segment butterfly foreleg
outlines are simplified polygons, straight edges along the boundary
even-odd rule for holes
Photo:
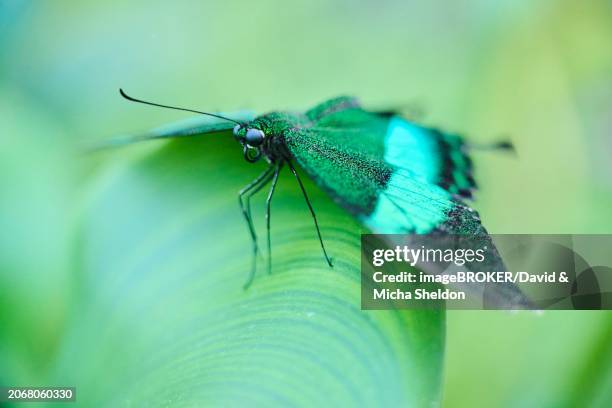
[[[324,256],[329,266],[332,267],[333,265],[331,260],[326,251],[322,238],[316,215],[307,194],[302,182],[291,161],[287,159],[287,163],[291,171],[295,177],[297,181],[302,192],[313,219],[314,223],[320,243]]]
[[[244,289],[248,288],[252,282],[255,275],[258,250],[257,237],[250,213],[250,197],[257,192],[270,181],[274,167],[275,166],[269,166],[266,170],[250,183],[239,191],[238,197],[241,210],[247,224],[251,238],[253,251],[252,261],[252,265],[248,280],[244,285]],[[246,200],[246,206],[245,203],[245,198]]]
[[[271,202],[278,180],[279,175],[283,164],[282,162],[278,162],[275,166],[274,175],[272,181],[271,187],[268,194],[266,202],[266,223],[267,243],[268,265],[268,273],[271,273],[272,260],[271,255],[271,239],[270,228]]]
[[[267,184],[268,184],[273,177],[274,171],[273,173],[274,166],[270,166],[267,171],[268,173],[264,179],[260,181],[260,183],[244,195],[245,206],[248,217],[252,223],[251,206],[251,198],[258,192]]]

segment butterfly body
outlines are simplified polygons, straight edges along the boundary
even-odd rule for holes
[[[354,97],[339,97],[324,102],[305,112],[278,111],[258,116],[243,112],[229,117],[183,108],[174,107],[135,99],[120,91],[123,97],[134,102],[204,114],[209,117],[156,130],[143,135],[112,141],[106,145],[115,146],[142,140],[163,139],[210,134],[232,134],[242,147],[245,160],[255,162],[264,159],[269,163],[267,169],[239,192],[239,203],[252,239],[253,260],[251,273],[245,287],[250,285],[255,275],[258,241],[251,215],[250,198],[264,187],[270,185],[266,203],[268,271],[271,272],[270,206],[281,169],[287,166],[293,174],[309,208],[326,261],[332,267],[331,259],[327,254],[315,212],[294,164],[298,164],[310,177],[338,203],[374,232],[392,234],[472,234],[481,237],[481,244],[490,247],[494,255],[491,265],[482,265],[502,272],[505,267],[477,213],[463,201],[471,198],[476,185],[472,176],[472,164],[466,144],[460,137],[413,123],[392,112],[378,112],[365,110]],[[507,303],[524,306],[529,304],[520,291],[511,284],[497,290],[498,297]],[[496,147],[508,148],[510,144],[502,143]]]
[[[427,233],[437,230],[455,233],[467,231],[484,232],[476,213],[459,200],[469,198],[475,186],[471,173],[472,167],[460,138],[414,124],[396,115],[365,111],[354,98],[341,97],[323,103],[303,114],[291,112],[274,112],[258,117],[234,130],[236,137],[241,141],[250,129],[261,130],[264,139],[260,145],[246,147],[258,150],[271,163],[295,161],[337,202],[358,218],[373,231],[384,233]]]

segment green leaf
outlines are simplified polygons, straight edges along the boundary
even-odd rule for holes
[[[239,147],[231,138],[213,137],[133,147],[108,155],[111,163],[84,200],[76,248],[78,261],[74,265],[79,281],[73,316],[52,375],[53,382],[77,386],[78,401],[85,406],[242,406],[246,403],[257,405],[334,406],[376,405],[431,406],[440,402],[445,319],[443,311],[364,311],[360,310],[359,249],[360,226],[309,181],[305,183],[322,228],[323,237],[336,265],[331,270],[325,263],[307,207],[289,171],[283,172],[272,206],[273,273],[268,276],[263,256],[254,283],[248,290],[242,290],[251,264],[251,243],[237,203],[237,191],[263,170],[263,164],[245,164]],[[263,191],[252,207],[261,246],[265,248]]]

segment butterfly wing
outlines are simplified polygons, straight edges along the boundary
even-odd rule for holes
[[[476,212],[461,200],[465,190],[475,188],[471,175],[471,162],[463,150],[463,141],[457,137],[414,125],[399,117],[372,113],[361,109],[352,98],[339,98],[305,113],[313,121],[312,126],[292,128],[284,136],[286,145],[297,162],[333,199],[360,219],[365,226],[377,233],[395,234],[416,233],[467,234],[476,236],[474,243],[481,248],[488,248],[489,255],[485,262],[476,265],[466,264],[466,268],[482,268],[493,271],[506,271],[505,265]],[[488,284],[485,302],[490,306],[532,308],[531,303],[514,284]]]
[[[480,223],[477,213],[441,187],[429,182],[421,176],[406,168],[400,168],[385,160],[384,145],[378,140],[371,140],[376,133],[365,132],[362,128],[352,128],[344,134],[337,129],[327,130],[311,128],[291,131],[284,137],[288,147],[298,163],[308,174],[340,204],[345,207],[373,231],[381,233],[427,233],[439,230],[451,233],[472,233],[485,232]]]
[[[387,160],[398,167],[407,169],[416,174],[422,175],[428,182],[438,185],[452,194],[462,198],[472,198],[472,192],[476,187],[472,174],[472,161],[466,153],[467,149],[463,140],[458,136],[442,132],[436,129],[420,126],[410,122],[398,116],[391,116],[384,138]]]
[[[337,201],[362,220],[364,224],[376,232],[395,233],[417,232],[424,233],[440,230],[452,233],[472,233],[485,232],[476,212],[462,202],[458,193],[464,186],[473,185],[473,180],[465,175],[471,171],[471,162],[460,149],[463,143],[459,138],[414,125],[399,117],[372,113],[361,108],[353,98],[342,97],[322,104],[305,113],[313,121],[312,126],[294,129],[285,134],[285,141],[290,151],[302,168]]]
[[[465,141],[459,136],[442,132],[436,129],[418,125],[392,113],[377,113],[364,111],[354,97],[339,97],[323,103],[308,111],[306,115],[314,124],[316,130],[335,132],[346,132],[354,135],[361,133],[360,140],[369,146],[375,145],[386,154],[385,160],[397,167],[405,169],[446,190],[455,196],[462,198],[472,198],[472,192],[476,187],[472,172],[472,162],[467,153]]]
[[[94,144],[89,150],[96,150],[108,148],[117,147],[142,141],[161,139],[167,139],[197,136],[208,134],[231,131],[235,125],[233,122],[206,116],[195,116],[184,120],[157,128],[145,133],[136,135],[120,136]],[[251,121],[254,117],[254,113],[247,111],[241,111],[227,114],[228,117],[240,122],[246,122]]]

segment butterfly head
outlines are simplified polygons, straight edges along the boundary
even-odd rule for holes
[[[245,158],[248,162],[256,162],[262,157],[262,146],[266,138],[264,131],[249,124],[239,124],[234,127],[233,133],[236,139],[242,144]]]

